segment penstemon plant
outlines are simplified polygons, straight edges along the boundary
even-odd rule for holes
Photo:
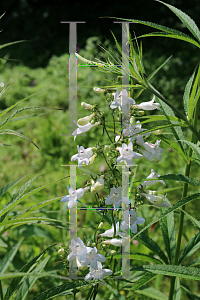
[[[98,104],[81,103],[82,108],[89,111],[88,116],[80,118],[76,123],[77,128],[71,135],[77,145],[77,152],[71,157],[71,161],[88,179],[84,186],[77,188],[67,186],[68,192],[66,196],[44,202],[23,212],[10,224],[14,226],[21,222],[29,222],[35,220],[23,218],[31,212],[57,200],[67,204],[70,214],[75,213],[80,203],[82,208],[91,209],[96,222],[95,213],[101,218],[94,229],[83,240],[79,227],[76,239],[69,239],[69,244],[59,248],[58,255],[63,263],[63,276],[42,272],[50,256],[38,263],[43,256],[52,247],[49,247],[21,269],[9,286],[5,295],[1,291],[1,299],[8,300],[16,293],[16,299],[25,299],[29,289],[35,281],[37,276],[53,276],[64,282],[34,297],[33,300],[46,300],[59,296],[68,299],[83,299],[79,297],[80,290],[84,287],[87,294],[84,299],[132,299],[134,294],[135,299],[163,299],[174,300],[185,299],[181,294],[187,295],[189,299],[198,299],[184,279],[200,281],[199,258],[192,255],[200,249],[200,222],[186,211],[186,205],[200,198],[200,192],[188,193],[189,185],[199,187],[200,181],[190,176],[192,164],[200,165],[200,158],[198,120],[200,101],[200,67],[197,65],[185,88],[184,95],[184,115],[151,84],[151,80],[168,61],[168,59],[151,74],[147,76],[144,66],[142,52],[137,39],[132,40],[127,26],[126,34],[130,47],[130,55],[124,54],[113,34],[121,58],[115,53],[104,48],[107,55],[107,63],[99,60],[90,61],[76,53],[77,57],[86,64],[98,67],[100,71],[107,72],[118,76],[110,86],[94,87],[94,91],[105,95],[105,110],[101,110]],[[193,35],[192,37],[181,32],[158,24],[136,20],[121,20],[146,25],[160,30],[160,32],[146,34],[140,37],[160,36],[178,39],[192,44],[200,48],[200,32],[193,20],[180,10],[158,0],[174,12]],[[162,161],[164,143],[175,151],[185,166],[185,174],[178,174],[158,174],[155,165]],[[182,195],[176,200],[167,199],[167,191],[170,191],[170,180],[183,182]],[[184,215],[198,228],[198,232],[187,241],[186,246],[183,242],[184,226]],[[27,186],[23,188],[0,214],[5,230],[9,229],[10,223],[5,219],[9,210],[22,199],[21,195]],[[87,131],[96,131],[99,138],[91,148],[77,141],[82,134],[87,135]],[[95,163],[98,158],[103,159],[106,167],[98,173],[91,172],[89,166]],[[148,229],[154,230],[155,223],[160,226],[163,240],[162,244],[156,237],[150,238]],[[166,294],[158,288],[163,276],[170,276],[169,289]],[[139,97],[144,90],[150,93],[146,102],[141,102]],[[92,207],[84,203],[88,195],[92,196]],[[185,138],[182,127],[190,133],[190,141]],[[145,174],[141,174],[140,167],[145,160]],[[123,78],[129,76],[129,85],[123,84]],[[41,222],[56,222],[56,220],[41,218]],[[154,288],[149,286],[156,277],[157,283]],[[135,251],[140,244],[146,247],[140,247],[144,252]],[[100,129],[105,137],[101,143]],[[75,276],[71,276],[75,261],[75,266]],[[152,186],[160,186],[159,192]],[[170,139],[167,131],[168,127],[171,132]],[[169,179],[169,189],[165,186]],[[25,278],[23,282],[17,276]],[[28,197],[33,191],[23,196]],[[109,228],[104,227],[107,221]],[[147,216],[152,212],[151,219]],[[149,166],[155,164],[154,168]]]

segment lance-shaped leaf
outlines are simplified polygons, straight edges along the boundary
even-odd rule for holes
[[[9,265],[12,261],[16,254],[23,240],[23,237],[17,244],[12,247],[10,251],[7,252],[7,253],[3,258],[0,263],[0,273],[3,274],[7,269]]]
[[[187,176],[185,176],[181,174],[165,174],[167,175],[163,175],[159,177],[159,179],[166,180],[170,180],[183,182],[196,186],[200,186],[200,181]]]
[[[140,278],[135,282],[128,295],[128,299],[133,293],[133,292],[137,290],[144,285],[155,278],[157,275],[158,274],[153,274],[149,272],[145,273],[144,275],[140,276]]]
[[[168,298],[165,294],[158,290],[152,287],[148,287],[146,288],[142,288],[138,290],[135,291],[135,294],[142,295],[143,295],[151,299],[158,300],[168,300]]]
[[[32,143],[35,147],[39,149],[39,147],[31,140],[29,138],[18,132],[10,129],[3,129],[5,130],[0,130],[0,134],[11,134],[25,139]]]
[[[182,252],[180,258],[179,256],[179,260],[178,264],[180,265],[181,264],[188,258],[196,251],[200,248],[200,231],[192,237],[188,242]]]

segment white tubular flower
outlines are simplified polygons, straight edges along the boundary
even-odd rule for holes
[[[143,102],[138,105],[136,105],[139,109],[146,110],[152,110],[159,109],[160,111],[160,104],[155,102],[155,95],[152,100],[147,102]]]
[[[149,186],[154,184],[158,182],[162,183],[165,187],[166,186],[165,182],[162,180],[153,180],[149,181],[143,181],[145,182],[141,185]],[[160,177],[160,175],[155,172],[154,169],[151,169],[151,174],[145,179],[152,179]]]
[[[123,129],[123,135],[130,137],[129,140],[130,142],[134,142],[136,138],[136,140],[140,143],[140,139],[138,138],[142,135],[145,136],[147,136],[151,134],[151,132],[145,133],[141,133],[143,131],[148,129],[144,129],[140,128],[143,126],[139,123],[141,122],[139,121],[136,122],[137,125],[134,125],[128,124],[126,128]],[[140,132],[141,134],[140,136],[139,134]],[[133,137],[131,137],[132,135]],[[133,136],[134,135],[136,136]]]
[[[133,151],[133,146],[131,142],[128,145],[124,143],[123,142],[122,147],[117,147],[116,149],[120,152],[120,156],[117,159],[117,163],[124,161],[126,165],[133,165],[133,157],[134,159],[138,159],[142,158],[142,155]]]
[[[80,188],[76,190],[75,190],[71,187],[67,186],[67,190],[68,188],[69,195],[64,196],[60,201],[63,202],[68,202],[68,208],[71,209],[75,204],[76,206],[76,200],[83,196],[83,195],[87,189],[90,189],[88,188]]]
[[[166,197],[167,193],[166,195],[162,197],[158,195],[159,196],[153,195],[152,196],[151,191],[147,191],[149,192],[148,194],[144,193],[141,193],[142,196],[146,197],[146,199],[154,205],[158,207],[164,207],[168,208],[171,207],[171,204],[166,201],[164,201]]]
[[[99,279],[103,279],[104,274],[105,275],[109,275],[108,276],[112,274],[112,270],[108,269],[102,269],[102,265],[99,261],[98,263],[97,261],[98,269],[93,269],[95,268],[90,267],[90,272],[85,276],[85,280],[89,280],[93,278],[95,280]]]
[[[114,99],[115,100],[111,103],[110,108],[113,109],[117,108],[118,107],[125,107],[130,104],[135,104],[135,100],[131,99],[133,98],[128,97],[127,98],[128,94],[127,90],[123,89],[121,92],[118,90],[117,89],[116,93],[113,93]]]
[[[78,165],[81,167],[84,162],[87,166],[89,164],[89,160],[90,158],[93,154],[92,150],[91,150],[92,148],[90,147],[86,149],[82,146],[77,145],[78,154],[76,154],[71,157],[71,161],[77,161],[78,159]]]
[[[125,236],[121,238],[116,239],[118,238],[115,238],[108,240],[102,242],[102,243],[107,244],[113,245],[118,247],[123,246],[124,246],[128,245],[130,241],[129,236]]]
[[[98,269],[98,262],[105,262],[106,260],[106,258],[102,255],[97,253],[97,249],[95,246],[94,248],[90,247],[86,247],[87,249],[86,257],[86,261],[82,262],[81,261],[82,266],[86,266],[90,264],[91,267],[96,270]]]
[[[80,134],[81,134],[90,130],[91,128],[100,124],[100,122],[96,122],[95,124],[92,124],[89,122],[85,125],[82,126],[80,125],[74,120],[74,122],[78,127],[72,134],[74,137],[74,142],[75,140],[77,135]]]
[[[96,193],[104,188],[104,180],[102,176],[96,181],[95,183],[93,179],[92,181],[91,192],[94,193]]]
[[[77,255],[76,257],[76,263],[79,270],[86,270],[87,268],[87,266],[83,266],[81,262],[78,257]]]
[[[146,151],[142,149],[137,149],[140,151],[141,151],[146,159],[151,162],[157,162],[162,160],[161,153],[165,152],[163,151],[165,150],[159,147],[160,143],[160,142],[158,139],[155,144],[153,144],[146,142],[142,145],[146,150]]]
[[[70,248],[72,252],[68,255],[67,260],[70,261],[71,261],[77,257],[78,257],[78,258],[82,263],[82,261],[86,261],[86,257],[87,249],[82,240],[78,237],[77,236],[76,242],[73,238],[71,241],[71,245],[68,247]]]
[[[91,109],[93,106],[85,102],[83,102],[82,101],[81,106],[86,109]]]
[[[120,185],[118,188],[112,187],[110,191],[110,195],[106,197],[105,202],[106,205],[109,205],[113,203],[114,208],[119,208],[120,206],[121,201],[126,204],[129,204],[129,199],[123,196],[122,195],[122,189]]]
[[[91,165],[95,160],[97,156],[97,154],[95,154],[89,158],[89,164],[87,165]]]
[[[114,233],[114,225],[113,223],[111,229],[105,231],[105,232],[99,235],[102,237],[113,237]],[[116,236],[121,235],[121,232],[119,230],[119,222],[117,222],[116,225]]]
[[[90,121],[95,115],[95,113],[94,113],[89,116],[84,117],[79,119],[77,122],[78,124],[82,126],[88,124]]]
[[[141,217],[137,217],[137,214],[134,209],[132,209],[124,211],[123,216],[124,221],[121,224],[121,229],[124,230],[128,229],[129,227],[129,213],[130,215],[130,228],[133,233],[137,233],[137,224],[143,224],[145,221],[145,219]]]

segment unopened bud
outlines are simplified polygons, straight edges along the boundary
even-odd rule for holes
[[[159,135],[164,133],[165,129],[164,128],[162,129],[157,130],[150,132],[155,135]]]
[[[91,165],[94,161],[97,156],[97,154],[94,154],[93,156],[89,158],[89,164],[87,165]]]
[[[98,93],[103,93],[107,90],[99,88],[98,87],[94,87],[93,90]]]
[[[65,254],[65,250],[62,248],[58,250],[58,254],[62,256]]]
[[[110,150],[110,146],[106,145],[104,147],[104,151],[107,152],[111,151]]]
[[[79,125],[83,126],[89,123],[91,119],[95,116],[95,113],[94,113],[89,116],[84,117],[79,119],[77,122]]]
[[[91,109],[93,106],[85,102],[83,102],[82,101],[81,106],[86,109]]]
[[[103,222],[100,222],[99,227],[98,225],[98,229],[101,229],[103,226]]]
[[[96,182],[96,184],[93,179],[92,181],[91,192],[94,193],[96,193],[104,188],[104,179],[100,177]]]
[[[136,111],[137,116],[143,116],[144,115],[144,111],[142,110],[138,110],[140,111]]]
[[[132,124],[136,123],[135,117],[132,116],[130,119],[130,124]]]

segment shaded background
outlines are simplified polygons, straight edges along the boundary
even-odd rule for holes
[[[69,51],[68,38],[69,40],[69,24],[60,24],[60,21],[86,21],[86,24],[82,24],[78,25],[78,50],[85,47],[87,38],[91,36],[98,36],[102,37],[102,42],[107,38],[113,44],[113,39],[109,30],[112,30],[119,40],[121,37],[121,30],[120,25],[113,24],[113,19],[104,18],[100,19],[99,17],[108,16],[113,17],[138,19],[157,23],[178,29],[188,33],[179,20],[169,9],[160,3],[150,0],[110,2],[106,1],[96,1],[92,2],[87,0],[83,1],[69,1],[59,0],[55,1],[23,0],[6,0],[0,2],[0,14],[6,13],[0,22],[0,26],[3,30],[1,33],[1,44],[8,42],[19,40],[28,40],[28,42],[15,45],[1,50],[1,57],[8,53],[10,59],[18,59],[24,64],[32,68],[41,67],[45,67],[52,55],[61,55]],[[167,39],[161,38],[155,38],[153,44],[151,38],[144,40],[144,50],[153,49],[155,56],[160,56],[161,54],[174,55],[178,52],[184,52],[183,45],[187,51],[191,51],[190,55],[196,56],[196,52],[188,45],[174,41],[170,43]],[[180,9],[192,17],[196,22],[199,27],[200,25],[199,15],[200,11],[200,0],[187,1],[183,0],[167,0],[166,2]],[[143,25],[131,25],[131,30],[135,31],[137,36],[143,33],[152,31]]]

